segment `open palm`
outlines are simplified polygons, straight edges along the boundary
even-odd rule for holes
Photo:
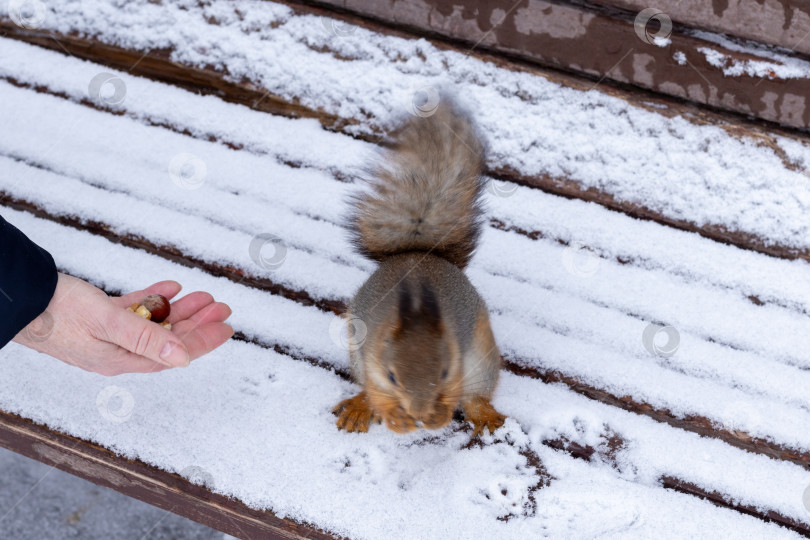
[[[182,286],[174,281],[164,281],[156,283],[143,290],[130,293],[121,297],[110,297],[93,285],[77,278],[59,273],[56,290],[47,310],[19,333],[14,341],[86,370],[110,376],[126,373],[144,373],[161,371],[173,367],[185,367],[191,361],[219,347],[233,335],[233,329],[223,322],[232,314],[227,304],[216,302],[208,292],[193,292],[173,303],[169,320],[173,327],[170,331],[125,309],[150,294],[161,294],[170,300],[180,292]]]

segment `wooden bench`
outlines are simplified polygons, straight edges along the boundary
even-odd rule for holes
[[[401,0],[389,14],[371,2],[360,1],[347,4],[327,2],[295,3],[293,17],[322,16],[384,35],[407,38],[425,34],[438,49],[492,63],[497,69],[550,81],[571,92],[593,91],[624,102],[627,107],[663,118],[683,118],[693,126],[718,126],[729,140],[741,140],[774,153],[785,172],[802,169],[785,148],[809,146],[803,130],[810,122],[810,112],[802,109],[758,107],[767,93],[777,93],[776,103],[792,94],[807,95],[807,79],[726,77],[720,68],[691,56],[699,47],[714,47],[737,60],[770,60],[699,39],[680,25],[671,36],[672,48],[642,43],[633,31],[633,5],[598,9],[592,5],[535,2],[521,14],[495,5],[492,12],[503,13],[502,21],[490,28],[474,20],[493,20],[494,15],[460,13],[441,2],[429,9],[420,3]],[[283,519],[137,459],[127,459],[102,446],[31,421],[23,411],[0,413],[0,445],[12,450],[239,537],[322,538],[333,537],[324,523]],[[271,115],[316,119],[328,132],[372,144],[385,144],[385,121],[371,114],[345,115],[335,103],[316,106],[243,77],[240,81],[227,67],[179,62],[171,50],[132,49],[118,44],[113,31],[86,34],[82,27],[63,34],[44,23],[37,28],[23,28],[3,16],[0,26],[3,36],[178,87]],[[6,182],[0,184],[0,205],[42,219],[72,234],[86,233],[228,281],[235,286],[268,293],[322,315],[342,312],[346,296],[323,292],[290,279],[226,260],[215,261],[185,246],[133,230],[130,225],[78,214],[81,200],[61,205]],[[654,420],[671,433],[686,432],[724,443],[740,456],[751,454],[794,466],[805,475],[810,461],[810,446],[781,439],[777,428],[763,435],[748,433],[746,425],[722,425],[715,416],[673,410],[665,398],[647,400],[623,391],[601,375],[585,376],[578,369],[515,353],[506,340],[505,373],[534,382],[538,393],[553,385],[589,400]],[[695,237],[687,246],[710,241],[739,248],[768,269],[794,259],[797,275],[808,276],[809,246],[766,236],[724,221],[699,221],[641,200],[632,200],[610,187],[591,187],[574,175],[531,174],[501,159],[487,170],[491,178],[570,200],[572,210],[577,201],[593,201],[619,218],[638,218],[636,233],[643,235],[653,227],[672,228]],[[60,87],[58,82],[43,83],[9,71],[0,80],[32,95],[50,96],[92,110],[132,118],[149,128],[163,129],[237,150],[247,156],[269,152],[223,132],[194,132],[197,126],[168,123],[156,113],[97,102]],[[730,512],[741,513],[810,537],[810,513],[802,516],[750,501],[750,494],[715,489],[677,471],[658,475],[660,487],[706,500]],[[625,434],[608,426],[597,446],[563,435],[542,439],[541,446],[578,460],[621,468],[615,456],[626,446]],[[344,381],[349,378],[344,365],[256,329],[237,327],[237,340],[331,372]],[[782,297],[756,283],[738,289],[751,305],[776,310],[801,328],[808,314],[800,298]],[[496,213],[489,223],[490,229],[510,238],[577,248],[576,240],[557,230],[527,228]],[[595,244],[592,251],[608,264],[658,272],[668,263],[657,255],[629,257]],[[542,20],[551,27],[577,28],[570,21],[589,21],[588,31],[571,38],[521,31],[521,21]],[[43,156],[40,162],[0,149],[0,155],[60,175],[60,170]],[[543,480],[540,455],[511,443]],[[324,166],[288,159],[281,151],[275,159],[291,171]],[[749,353],[779,360],[781,349],[766,350],[765,341],[752,343]],[[708,334],[693,339],[734,349],[743,345]],[[651,317],[618,304],[601,306],[647,322]],[[82,277],[103,282],[106,276],[87,274],[77,262],[61,268]],[[353,171],[336,166],[325,171],[338,182],[350,179]],[[692,85],[704,86],[701,100],[698,94],[680,95],[672,88]],[[351,63],[339,50],[317,49],[324,58]],[[671,61],[674,49],[689,51],[687,66]],[[637,69],[639,54],[653,57],[645,72]],[[696,287],[704,285],[677,270],[665,268]],[[797,360],[790,358],[783,370],[803,371]],[[529,492],[531,502],[545,484],[540,481]],[[762,38],[760,34],[744,27],[740,36]],[[600,36],[615,36],[616,47],[603,43]],[[788,399],[784,404],[804,414],[801,406]],[[454,433],[466,433],[462,421],[455,422]],[[699,388],[701,377],[691,372],[687,374]],[[747,404],[757,403],[754,389]],[[738,99],[722,99],[725,92]]]

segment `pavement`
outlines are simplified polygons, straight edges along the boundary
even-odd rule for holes
[[[7,450],[0,448],[0,540],[42,540],[79,538],[83,540],[112,539],[222,540],[233,538],[205,526],[105,488]]]

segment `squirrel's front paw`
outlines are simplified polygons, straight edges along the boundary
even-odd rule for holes
[[[466,420],[470,421],[474,427],[473,436],[479,435],[483,433],[484,428],[488,428],[490,433],[493,433],[504,424],[506,417],[495,409],[491,404],[488,398],[478,396],[462,404]]]
[[[349,432],[367,432],[371,421],[379,422],[380,418],[376,415],[371,407],[366,392],[361,392],[353,397],[342,401],[331,411],[338,416],[336,424],[339,429],[343,429]]]
[[[435,408],[432,414],[426,418],[422,419],[424,427],[428,429],[439,429],[449,424],[452,419],[454,408],[444,403],[438,403]]]
[[[397,433],[407,433],[416,430],[416,421],[400,406],[398,406],[389,410],[384,413],[385,420],[388,428]]]

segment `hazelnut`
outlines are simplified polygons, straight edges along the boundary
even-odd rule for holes
[[[161,323],[169,317],[170,313],[170,304],[164,296],[155,294],[146,297],[141,303],[141,308],[144,308],[150,314],[151,318],[154,322]],[[143,315],[146,318],[150,318]]]
[[[171,309],[170,305],[167,299],[161,295],[154,294],[146,297],[141,304],[135,303],[126,308],[127,311],[133,312],[143,318],[161,324],[164,328],[171,329],[171,324],[168,322],[163,322],[169,317]]]

